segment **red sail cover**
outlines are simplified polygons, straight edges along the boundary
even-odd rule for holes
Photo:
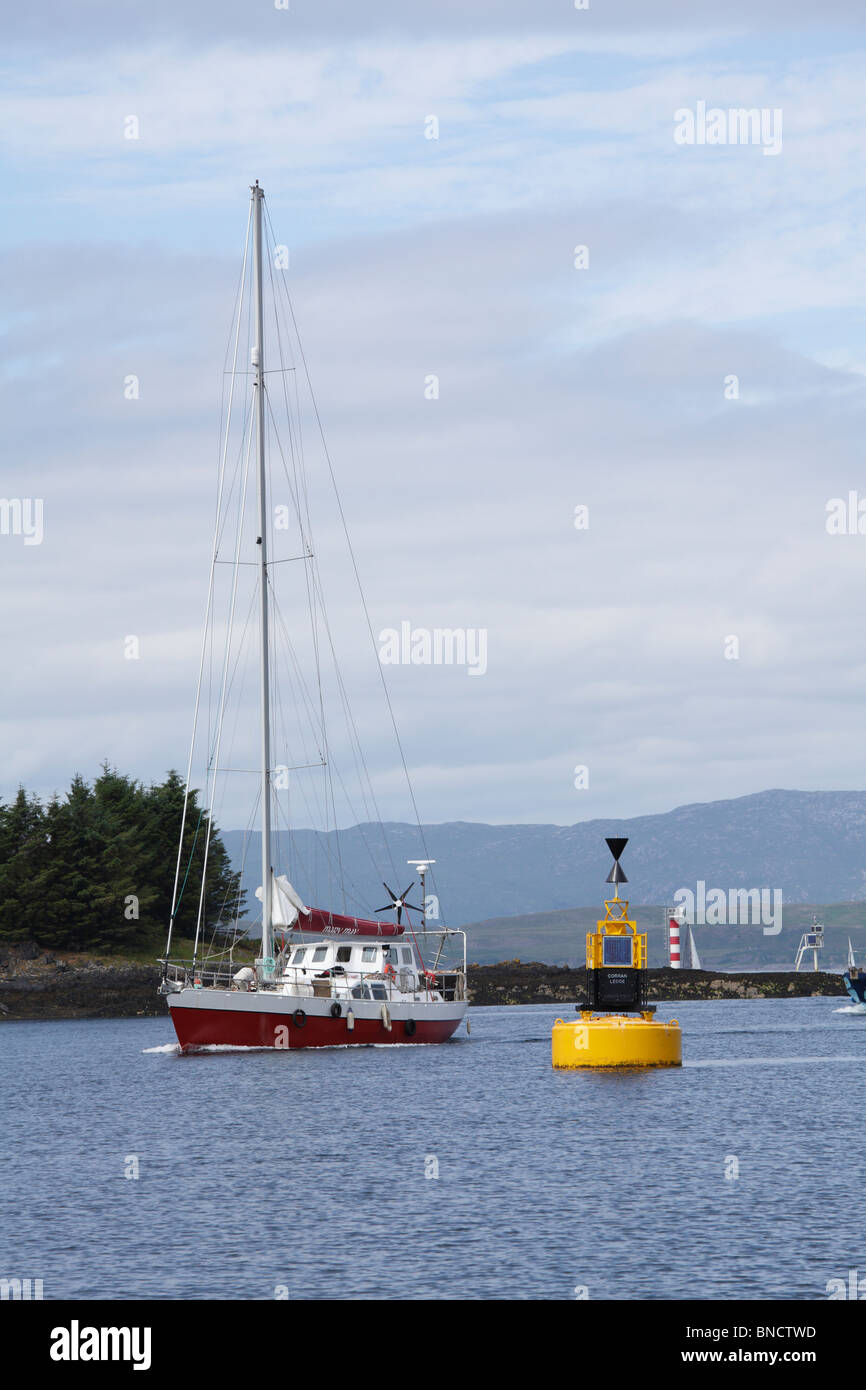
[[[381,922],[369,919],[361,919],[314,908],[310,908],[309,915],[300,914],[292,929],[321,935],[390,937],[402,935],[404,931],[403,925],[390,922]]]

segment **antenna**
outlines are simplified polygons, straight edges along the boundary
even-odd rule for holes
[[[426,874],[429,867],[436,862],[434,859],[426,858],[421,860],[413,859],[408,860],[407,863],[415,867],[419,875],[422,904],[421,908],[422,924],[422,930],[426,932],[427,912],[426,883]]]

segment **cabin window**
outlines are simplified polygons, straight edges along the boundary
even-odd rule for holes
[[[373,947],[362,948],[362,961],[367,962],[372,962],[376,960],[377,954],[377,948]]]
[[[325,960],[327,953],[327,947],[319,947],[314,950],[312,958],[312,963],[320,963]]]
[[[304,959],[306,955],[306,948],[300,948],[295,950],[294,954],[292,958],[292,963],[295,965],[299,965]]]
[[[336,958],[339,963],[348,963],[351,958],[351,948],[347,946],[342,946],[337,949],[337,954]]]
[[[413,962],[413,957],[411,948],[402,948],[402,959],[405,964],[411,965]]]
[[[387,993],[384,984],[377,984],[373,983],[370,987],[372,994],[372,998],[378,1000],[383,1000],[387,998]]]

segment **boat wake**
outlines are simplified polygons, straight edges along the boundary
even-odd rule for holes
[[[190,1054],[232,1053],[290,1051],[296,1051],[299,1049],[276,1049],[270,1046],[255,1046],[232,1044],[220,1044],[191,1046],[183,1050],[179,1043],[168,1044],[142,1049],[142,1055],[153,1054],[173,1055]],[[395,1048],[410,1047],[417,1048],[434,1044],[414,1043],[403,1043],[379,1044],[371,1043],[362,1045],[368,1048],[378,1049],[383,1047],[392,1052]],[[328,1052],[339,1050],[358,1051],[358,1045],[334,1044],[317,1047],[317,1051]],[[536,1041],[547,1041],[541,1038]]]
[[[857,1015],[862,1016],[866,1015],[866,1004],[851,1004],[834,1010],[835,1014]]]
[[[189,1053],[256,1052],[278,1050],[271,1047],[230,1044],[219,1044],[190,1046],[184,1050],[179,1043],[170,1043],[164,1045],[143,1049],[142,1054],[179,1054],[185,1051]]]

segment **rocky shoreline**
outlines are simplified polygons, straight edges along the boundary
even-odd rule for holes
[[[109,962],[79,954],[43,952],[29,942],[0,951],[0,1021],[83,1019],[103,1019],[142,1016],[159,1016],[167,1012],[164,1000],[156,993],[160,975],[160,967],[121,960]]]
[[[692,1000],[783,998],[846,995],[841,975],[818,972],[775,972],[721,973],[717,971],[662,969],[649,969],[649,1002]],[[585,996],[585,969],[552,966],[537,962],[506,961],[495,965],[469,967],[469,981],[473,1005],[559,1003],[572,1006]]]
[[[158,1017],[167,1014],[166,1002],[157,993],[160,971],[158,966],[119,960],[115,962],[64,953],[46,953],[29,943],[0,950],[0,1021]],[[670,970],[650,970],[649,998],[656,1001],[844,996],[845,992],[841,975],[806,972],[723,974],[711,971]],[[472,1005],[560,1004],[570,1008],[585,995],[585,970],[516,960],[493,965],[469,966],[469,986]]]

